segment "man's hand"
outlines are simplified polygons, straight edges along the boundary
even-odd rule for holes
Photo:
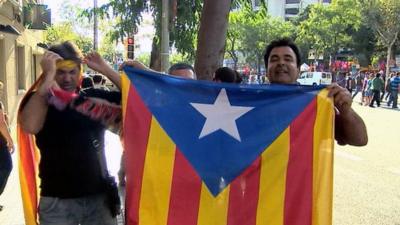
[[[51,87],[57,85],[54,83],[56,83],[54,78],[56,74],[57,69],[56,64],[56,62],[63,59],[61,56],[56,53],[49,51],[47,51],[44,55],[40,63],[43,71],[44,80],[38,90],[38,94],[44,97],[46,97]]]
[[[351,110],[352,101],[352,97],[349,91],[345,88],[340,87],[337,83],[330,84],[327,88],[329,91],[328,97],[333,97],[335,107],[338,109],[341,115],[345,115],[349,113]]]
[[[93,52],[88,54],[87,54],[83,60],[83,63],[87,64],[89,68],[90,68],[96,71],[105,75],[106,75],[107,71],[111,69],[111,68],[103,58],[97,52]]]
[[[150,69],[148,68],[142,63],[138,61],[134,60],[127,60],[129,61],[125,61],[120,65],[119,70],[122,70],[124,66],[130,66],[137,69],[148,70]]]
[[[7,144],[8,151],[12,154],[15,150],[15,147],[12,141],[8,141]]]
[[[56,62],[59,60],[63,60],[63,58],[59,55],[56,53],[49,51],[47,51],[44,55],[40,63],[44,74],[48,77],[49,76],[53,76],[50,78],[54,78],[55,73],[57,69],[56,66]]]

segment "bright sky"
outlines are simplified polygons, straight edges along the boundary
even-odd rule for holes
[[[80,8],[84,8],[93,7],[93,1],[89,0],[44,0],[44,4],[49,6],[47,7],[50,8],[52,12],[52,22],[57,22],[60,20],[59,9],[63,2],[67,1],[73,3],[73,4],[82,7]],[[108,2],[108,0],[97,0],[99,6]]]
[[[52,16],[52,23],[60,22],[61,19],[59,14],[60,8],[63,2],[69,2],[82,8],[86,8],[93,7],[93,0],[44,0],[43,3],[48,6],[51,10]],[[135,37],[136,43],[140,43],[137,50],[139,54],[143,51],[143,53],[151,51],[152,37],[154,34],[154,27],[149,23],[144,23],[148,25],[146,25],[139,27],[138,33]],[[97,0],[98,7],[108,2],[110,0]],[[143,16],[145,20],[152,20],[151,16],[147,14]],[[101,33],[98,38],[101,39]]]

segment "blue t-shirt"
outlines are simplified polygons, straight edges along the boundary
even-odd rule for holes
[[[391,78],[390,85],[392,91],[394,91],[398,90],[398,88],[400,84],[400,77],[398,76]]]

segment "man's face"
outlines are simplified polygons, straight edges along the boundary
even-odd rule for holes
[[[195,77],[193,71],[189,69],[177,69],[179,70],[174,70],[169,73],[172,75],[179,76],[179,77],[191,79],[195,79]]]
[[[295,83],[299,75],[300,70],[297,66],[297,60],[296,56],[294,52],[290,47],[286,46],[277,47],[273,48],[269,56],[268,61],[268,78],[271,83],[286,84],[291,84]]]
[[[80,70],[78,66],[71,68],[58,68],[56,74],[55,79],[60,88],[66,91],[71,91],[71,92],[75,91],[78,87],[79,86]]]

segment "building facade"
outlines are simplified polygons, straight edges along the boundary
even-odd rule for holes
[[[331,3],[331,0],[266,0],[267,8],[270,15],[275,17],[279,17],[286,20],[291,19],[289,18],[294,17],[301,12],[301,10],[307,7],[308,5],[318,3],[328,4]],[[259,5],[259,0],[253,0],[255,7],[258,3]]]
[[[0,80],[4,85],[3,93],[0,97],[9,116],[11,123],[15,123],[16,119],[18,104],[23,95],[40,75],[40,61],[45,49],[40,48],[37,44],[43,42],[43,31],[39,30],[27,29],[28,25],[24,21],[24,9],[33,5],[41,4],[43,0],[0,0]]]

